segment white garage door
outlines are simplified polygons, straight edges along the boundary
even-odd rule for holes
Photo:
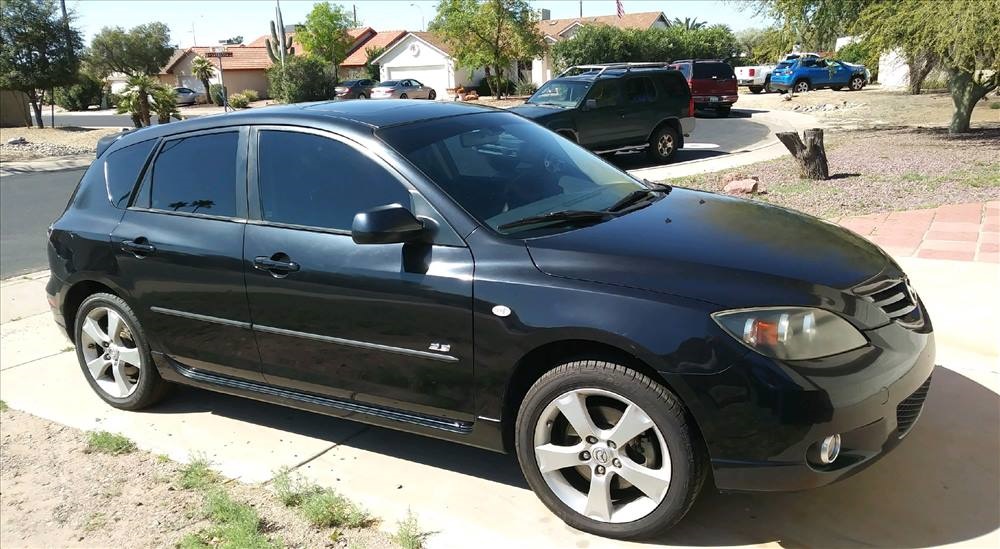
[[[429,66],[409,67],[388,67],[388,75],[391,80],[407,79],[408,78],[417,80],[426,86],[430,86],[436,90],[438,99],[447,98],[448,78],[447,69],[445,65],[433,65]]]

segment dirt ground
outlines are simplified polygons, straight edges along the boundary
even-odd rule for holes
[[[954,106],[951,97],[946,90],[929,91],[915,97],[902,91],[884,90],[875,85],[856,92],[849,91],[817,90],[795,95],[790,101],[785,101],[782,94],[774,93],[753,94],[742,88],[736,108],[745,109],[788,110],[804,112],[821,118],[827,127],[842,129],[877,128],[900,126],[914,126],[929,127],[948,126]],[[973,127],[1000,123],[1000,108],[991,108],[992,103],[1000,104],[1000,98],[991,92],[985,100],[978,103],[971,120]],[[829,110],[816,109],[830,104]]]
[[[86,433],[11,409],[0,412],[0,545],[3,549],[50,547],[175,547],[186,534],[197,532],[210,526],[203,512],[203,497],[199,491],[182,489],[178,483],[180,464],[141,451],[115,456],[97,453],[85,453]],[[331,537],[333,529],[311,527],[294,510],[283,507],[267,486],[228,482],[225,487],[235,501],[251,504],[260,514],[264,532],[271,540],[288,547],[346,547],[387,548],[396,546],[386,534],[374,528],[340,530],[340,535]]]
[[[47,157],[86,154],[94,154],[98,140],[102,137],[119,132],[120,128],[104,128],[59,127],[55,128],[0,128],[0,161],[24,161]],[[22,137],[29,143],[23,145],[8,145],[7,140]]]
[[[949,136],[943,128],[907,128],[876,130],[836,131],[826,133],[827,156],[831,179],[824,181],[799,180],[797,164],[791,156],[726,171],[672,179],[673,184],[719,192],[723,190],[726,175],[732,173],[745,177],[757,176],[766,192],[752,197],[822,217],[833,217],[935,207],[940,205],[979,202],[1000,199],[1000,127],[993,127],[958,136]]]

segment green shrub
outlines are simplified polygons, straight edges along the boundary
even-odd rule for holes
[[[496,76],[484,77],[476,88],[477,93],[481,96],[498,95],[496,94],[507,95],[512,95],[516,90],[516,85],[512,80],[505,78],[499,79],[499,84]]]
[[[87,445],[84,451],[87,453],[102,453],[114,455],[118,455],[130,453],[136,449],[136,445],[129,439],[121,435],[104,431],[90,431],[88,435]]]
[[[689,30],[680,25],[665,28],[637,29],[622,29],[606,25],[586,25],[578,30],[571,40],[564,40],[553,45],[551,50],[556,70],[560,71],[570,66],[584,64],[620,62],[667,62],[675,59],[698,58],[723,59],[731,57],[741,49],[731,30],[724,25],[715,25]]]
[[[423,532],[420,528],[416,517],[409,509],[405,520],[399,522],[397,530],[392,539],[404,549],[423,549],[426,539],[430,534],[430,532]]]
[[[528,80],[522,80],[517,83],[515,91],[517,95],[522,96],[529,96],[533,94],[537,91],[537,86],[532,82]]]
[[[286,59],[284,67],[279,64],[272,66],[267,72],[270,85],[270,96],[286,103],[292,103],[332,99],[335,95],[334,88],[336,83],[327,70],[326,65],[323,61],[309,56],[294,56]]]
[[[244,96],[251,102],[259,100],[259,94],[256,90],[252,89],[244,89],[239,93]]]
[[[224,103],[224,90],[222,85],[217,83],[210,84],[209,93],[209,97],[212,103],[216,105],[222,106]]]
[[[241,93],[237,93],[229,96],[228,101],[229,106],[235,109],[243,109],[248,107],[250,102],[249,98],[245,95]]]
[[[192,455],[188,464],[184,465],[180,470],[179,484],[182,489],[201,489],[213,484],[218,480],[218,476],[210,467],[210,463],[204,455]]]
[[[57,105],[69,111],[81,111],[86,110],[90,105],[99,104],[103,91],[103,82],[84,73],[80,73],[77,82],[69,86],[56,89],[54,98]]]
[[[995,102],[990,103],[990,109],[991,109],[995,110],[1000,109],[1000,102],[999,102],[993,101]]]
[[[367,513],[345,497],[330,489],[319,489],[306,492],[300,505],[303,516],[313,525],[319,527],[337,527],[344,526],[354,528],[360,528],[370,524],[372,520]]]
[[[183,549],[208,548],[214,547],[248,549],[267,549],[284,546],[279,540],[273,542],[262,532],[260,516],[254,508],[249,505],[234,501],[228,494],[221,490],[213,490],[206,495],[205,508],[206,514],[211,523],[211,527],[194,534],[189,534],[182,539],[178,546]]]

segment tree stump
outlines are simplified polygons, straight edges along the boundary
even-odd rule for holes
[[[822,129],[815,128],[804,130],[805,144],[796,132],[779,132],[775,135],[786,147],[798,161],[801,177],[814,180],[825,180],[829,178],[829,170],[824,146]]]

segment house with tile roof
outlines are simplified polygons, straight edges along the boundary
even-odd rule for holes
[[[485,75],[485,69],[470,70],[459,67],[452,56],[450,46],[432,32],[408,32],[389,47],[374,61],[380,66],[381,80],[414,79],[435,89],[439,98],[449,97],[447,90],[460,86],[476,87]],[[646,29],[669,26],[663,12],[650,12],[627,14],[620,18],[616,15],[561,19],[549,19],[549,10],[541,10],[542,19],[536,27],[548,45],[572,38],[579,29],[586,25],[602,24],[625,28]],[[542,57],[532,60],[529,68],[526,63],[511,66],[507,74],[529,79],[538,86],[553,77],[551,56],[546,52]]]
[[[191,63],[198,56],[204,56],[217,68],[221,65],[224,71],[226,88],[230,94],[249,89],[255,90],[261,98],[268,98],[269,86],[266,71],[272,64],[268,55],[266,47],[240,45],[226,47],[227,52],[231,52],[233,56],[220,58],[206,56],[212,51],[211,47],[193,47],[177,50],[159,74],[160,81],[168,85],[186,87],[201,93],[206,93],[202,82],[192,74]],[[220,71],[216,70],[215,75],[210,80],[210,84],[220,83]]]

